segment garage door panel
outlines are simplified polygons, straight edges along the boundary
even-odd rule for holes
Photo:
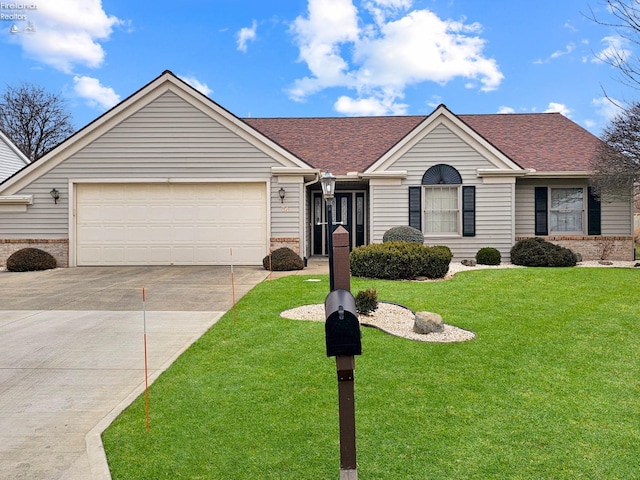
[[[238,264],[259,264],[266,253],[267,237],[266,183],[230,183],[226,184],[97,184],[77,185],[76,192],[76,257],[78,265],[167,264],[228,264],[232,261],[229,250],[233,247],[233,263]]]

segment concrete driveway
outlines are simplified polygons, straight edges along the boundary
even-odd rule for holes
[[[79,267],[38,272],[13,273],[0,271],[0,332],[3,346],[0,351],[0,470],[2,479],[49,479],[84,480],[92,478],[110,478],[100,440],[100,433],[131,401],[145,390],[142,287],[145,287],[149,377],[152,381],[228,310],[233,306],[230,267]],[[235,296],[237,300],[268,275],[260,267],[234,267]]]

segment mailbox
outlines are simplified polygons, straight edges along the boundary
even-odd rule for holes
[[[338,289],[329,293],[325,300],[325,331],[327,356],[352,356],[361,354],[361,339],[360,326],[358,321],[355,300],[353,296],[349,291],[342,289]]]

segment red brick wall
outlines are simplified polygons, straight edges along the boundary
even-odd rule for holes
[[[68,239],[0,239],[0,268],[6,268],[6,262],[9,256],[16,251],[25,248],[37,248],[47,252],[56,258],[58,267],[68,267],[69,263],[69,252]]]

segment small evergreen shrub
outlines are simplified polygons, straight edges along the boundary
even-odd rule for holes
[[[36,248],[24,248],[15,252],[7,258],[6,266],[7,270],[13,272],[21,272],[46,270],[56,268],[57,262],[53,256],[47,252]]]
[[[397,226],[391,228],[384,233],[383,238],[383,243],[394,241],[411,242],[422,244],[424,243],[424,236],[421,231],[413,227],[407,226]]]
[[[449,270],[449,266],[452,256],[450,250],[444,246],[429,247],[413,242],[388,242],[380,244],[372,244],[355,248],[350,255],[350,264],[352,276],[386,279],[413,279],[420,276],[431,278],[443,278]]]
[[[475,257],[477,264],[484,265],[500,265],[501,261],[501,255],[499,251],[495,248],[491,247],[483,247],[477,252]]]
[[[373,312],[377,310],[378,306],[378,296],[376,288],[369,288],[365,290],[360,291],[356,294],[355,299],[357,313],[364,315],[368,315]]]
[[[568,267],[576,265],[576,255],[569,249],[546,241],[538,237],[533,237],[518,242],[511,248],[511,260],[513,264],[518,265],[534,267]]]
[[[263,258],[263,266],[266,270],[279,271],[283,271],[300,270],[304,268],[303,260],[291,249],[287,247],[282,247],[275,250],[269,255]]]

